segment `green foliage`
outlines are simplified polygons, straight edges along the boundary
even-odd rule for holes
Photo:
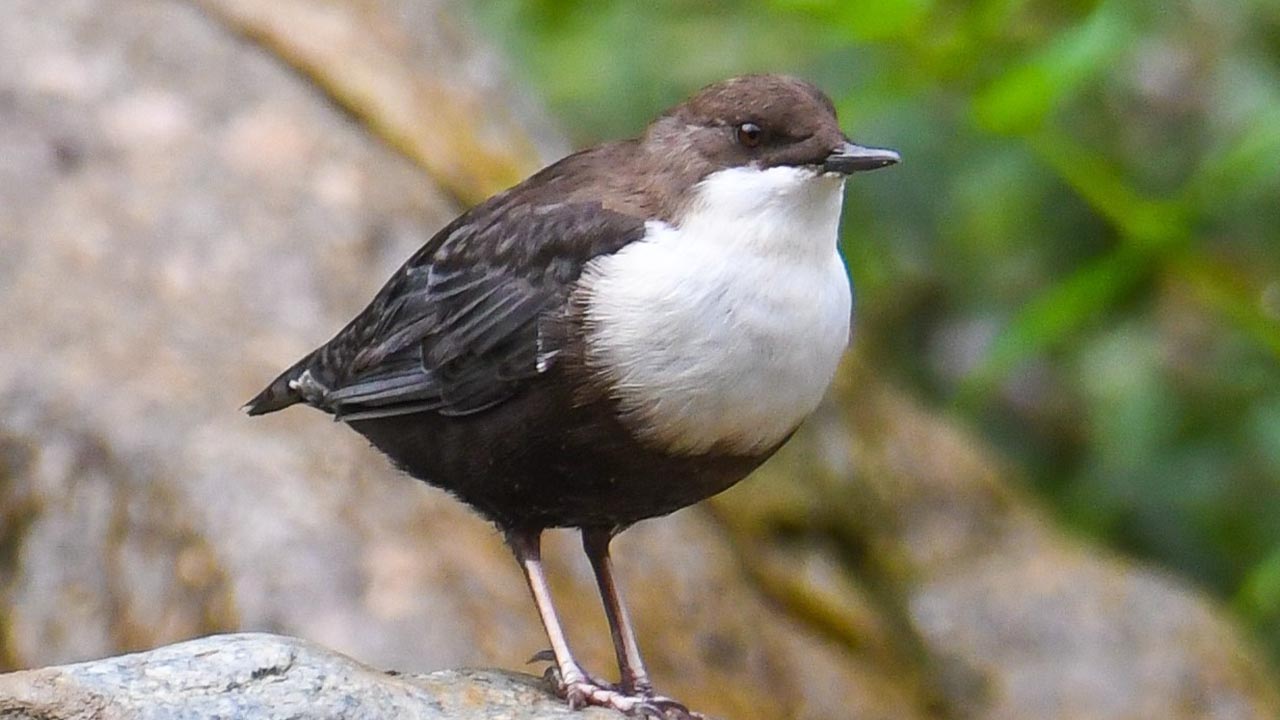
[[[482,0],[475,10],[582,142],[636,132],[647,117],[704,83],[741,72],[768,70],[804,74],[830,91],[853,138],[898,148],[905,158],[900,168],[851,181],[846,210],[846,253],[860,294],[860,347],[880,366],[967,419],[1019,461],[1068,523],[1122,549],[1177,569],[1224,595],[1280,654],[1280,4],[1272,0],[974,0],[947,4],[929,0],[850,0],[517,2]]]
[[[1033,52],[1023,61],[1014,63],[974,97],[973,106],[978,124],[991,132],[1010,135],[1028,134],[1039,130],[1055,108],[1116,59],[1132,34],[1118,1],[1103,4],[1083,21],[1052,38],[1044,49]]]

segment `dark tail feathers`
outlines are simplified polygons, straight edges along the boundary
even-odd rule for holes
[[[312,357],[308,355],[280,375],[256,396],[243,406],[243,410],[250,416],[255,416],[275,412],[305,400],[291,385],[306,368]]]

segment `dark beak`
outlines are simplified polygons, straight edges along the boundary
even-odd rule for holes
[[[898,163],[901,158],[896,151],[888,149],[865,147],[846,141],[827,157],[823,165],[824,171],[848,174],[856,172],[874,170]]]

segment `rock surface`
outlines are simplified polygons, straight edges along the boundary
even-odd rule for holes
[[[10,0],[0,4],[0,405],[0,663],[9,669],[54,665],[155,647],[216,631],[253,630],[300,636],[378,667],[414,672],[462,665],[519,667],[546,643],[516,568],[495,532],[447,497],[399,475],[349,431],[303,409],[251,420],[236,408],[288,363],[322,341],[362,306],[396,265],[470,200],[558,153],[526,101],[516,100],[497,63],[443,0]],[[711,505],[635,527],[617,541],[617,561],[658,689],[724,718],[1273,718],[1280,715],[1273,674],[1210,602],[1180,582],[1062,536],[991,453],[854,362],[829,406],[780,457]],[[607,675],[613,657],[589,571],[572,536],[556,533],[547,544],[549,571],[576,650],[591,670]],[[501,108],[461,126],[443,106]],[[443,149],[440,134],[463,133],[454,146],[485,157],[474,165]]]
[[[0,675],[0,717],[36,720],[212,720],[219,717],[246,720],[498,720],[617,719],[625,715],[596,708],[575,713],[549,691],[541,677],[489,670],[448,670],[422,675],[394,674],[370,668],[347,657],[294,638],[262,634],[212,636],[116,658]]]

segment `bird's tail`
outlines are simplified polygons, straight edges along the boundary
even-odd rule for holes
[[[296,381],[307,368],[312,359],[312,355],[307,355],[279,376],[257,395],[241,408],[249,415],[255,416],[274,412],[306,400],[296,387]]]

